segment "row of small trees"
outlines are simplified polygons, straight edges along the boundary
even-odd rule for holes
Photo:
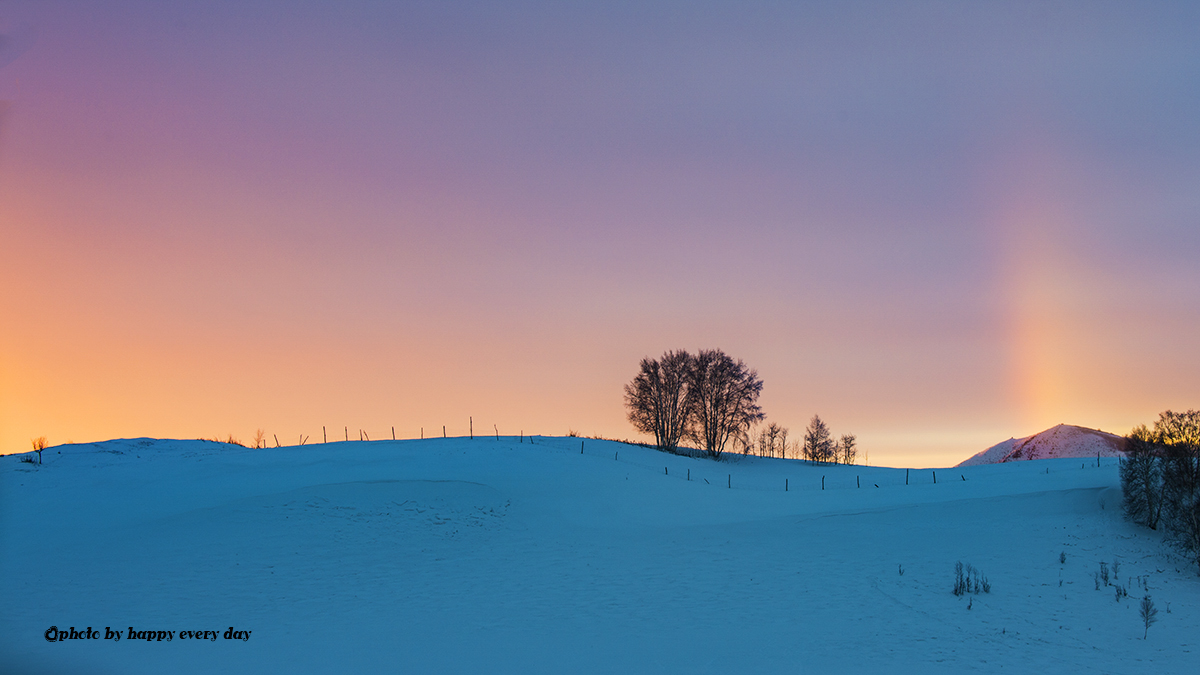
[[[1143,425],[1136,427],[1126,438],[1126,454],[1120,468],[1124,512],[1134,521],[1155,530],[1162,527],[1168,539],[1200,567],[1200,411],[1190,410],[1184,413],[1164,411],[1151,429]]]
[[[745,437],[739,441],[743,454],[753,454],[766,457],[789,458],[800,458],[814,462],[854,464],[857,453],[856,437],[852,434],[846,434],[835,440],[826,424],[819,416],[813,416],[802,440],[795,441],[789,444],[788,439],[789,430],[773,422],[761,428],[756,434]]]
[[[816,462],[854,464],[857,455],[856,437],[852,434],[844,434],[838,440],[834,440],[826,424],[815,414],[806,431],[802,447],[802,455],[804,459]]]
[[[693,355],[684,350],[667,351],[660,359],[642,358],[638,374],[625,388],[625,400],[630,421],[638,431],[655,436],[656,447],[675,454],[684,438],[693,441],[710,457],[718,458],[729,448],[763,456],[786,458],[790,449],[793,457],[828,463],[853,463],[856,456],[856,438],[848,433],[836,441],[819,415],[813,417],[802,441],[788,445],[788,429],[772,422],[751,435],[751,426],[765,418],[757,401],[763,386],[757,372],[719,350],[702,350]]]

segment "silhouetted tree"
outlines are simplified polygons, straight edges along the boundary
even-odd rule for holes
[[[774,439],[777,427],[773,424],[761,428],[753,444],[754,453],[763,457],[769,456],[774,447]]]
[[[1153,528],[1159,523],[1163,524],[1168,540],[1200,567],[1200,411],[1190,410],[1184,413],[1162,412],[1151,432],[1143,426],[1136,428],[1127,438],[1126,459],[1121,463],[1121,478],[1125,511],[1133,520]]]
[[[744,452],[749,451],[760,456],[786,458],[788,429],[780,426],[773,422],[759,430],[757,434],[744,447]]]
[[[1155,425],[1155,439],[1163,448],[1165,454],[1162,471],[1164,519],[1169,539],[1197,565],[1200,573],[1200,411],[1190,410],[1184,413],[1163,412]]]
[[[638,431],[654,435],[657,447],[668,452],[676,452],[688,423],[688,384],[691,374],[693,357],[684,350],[666,352],[661,359],[644,358],[641,362],[639,372],[632,382],[625,386],[625,396],[629,420]]]
[[[742,455],[762,455],[764,445],[766,442],[765,438],[766,432],[766,428],[761,428],[756,432],[748,429],[746,432],[735,437],[732,441],[734,448],[740,448]]]
[[[815,414],[806,430],[803,443],[803,455],[805,459],[816,462],[827,462],[835,460],[834,455],[835,444],[825,423]]]
[[[839,449],[839,461],[845,464],[854,464],[857,452],[856,441],[856,436],[852,434],[846,434],[841,436],[840,442],[838,443]]]
[[[1120,466],[1120,475],[1123,497],[1123,508],[1126,516],[1135,522],[1157,530],[1162,509],[1162,450],[1154,440],[1153,433],[1143,425],[1138,425],[1126,438],[1125,457]]]
[[[764,417],[757,400],[764,385],[755,372],[740,360],[735,360],[720,350],[702,350],[692,359],[687,394],[689,415],[688,436],[696,441],[707,455],[714,458],[720,457],[730,439],[745,437],[750,426]]]

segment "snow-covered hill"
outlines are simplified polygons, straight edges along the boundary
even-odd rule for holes
[[[739,457],[718,463],[620,444],[574,438],[476,439],[338,443],[258,450],[201,441],[128,440],[48,449],[43,467],[0,456],[0,671],[23,673],[614,673],[920,673],[1021,672],[1191,673],[1197,664],[1200,578],[1159,544],[1158,535],[1121,519],[1115,461],[1042,460],[929,471],[806,464],[798,461]],[[991,581],[991,592],[959,598],[951,593],[955,561],[973,565]],[[1151,594],[1160,619],[1144,641],[1136,600]],[[97,631],[95,640],[46,641],[49,628]],[[1128,597],[1094,580],[1102,562]],[[141,631],[170,631],[170,641],[136,638]],[[194,640],[183,631],[215,631],[215,639]],[[226,631],[249,632],[246,640],[224,638]]]
[[[1037,434],[1019,439],[1010,439],[978,453],[958,465],[959,467],[1037,459],[1117,457],[1123,454],[1125,442],[1121,436],[1098,430],[1071,425],[1060,424]]]

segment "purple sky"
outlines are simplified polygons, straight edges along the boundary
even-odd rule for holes
[[[1124,433],[1165,409],[1200,408],[1200,6],[1193,3],[272,3],[238,3],[0,2],[0,452],[22,451],[39,434],[54,443],[134,436],[251,436],[258,427],[290,444],[327,426],[372,434],[465,433],[468,415],[486,430],[632,437],[620,394],[642,357],[673,349],[721,348],[759,370],[766,415],[798,434],[817,413],[838,433],[855,432],[873,464],[952,464],[989,445],[1064,422]]]

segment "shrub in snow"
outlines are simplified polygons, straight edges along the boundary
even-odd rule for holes
[[[975,568],[969,564],[964,567],[963,562],[957,561],[955,567],[955,579],[953,592],[957,597],[968,593],[977,594],[981,592],[990,593],[991,587],[990,582]]]
[[[1144,623],[1144,640],[1148,635],[1148,630],[1149,626],[1156,622],[1157,610],[1149,595],[1145,595],[1142,600],[1140,607],[1140,615]]]

